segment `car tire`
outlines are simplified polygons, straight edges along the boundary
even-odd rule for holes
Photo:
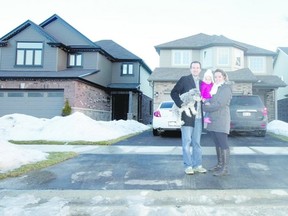
[[[266,131],[264,130],[261,130],[257,131],[257,136],[260,137],[265,137],[266,133]]]
[[[160,135],[157,129],[153,129],[153,135],[155,136],[159,136]]]

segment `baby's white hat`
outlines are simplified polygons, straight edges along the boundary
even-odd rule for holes
[[[210,76],[213,83],[214,83],[214,77],[211,69],[207,69],[205,73],[204,74],[203,79],[204,81],[206,76]]]

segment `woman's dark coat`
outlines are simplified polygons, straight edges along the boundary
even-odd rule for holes
[[[212,96],[213,97],[209,100],[210,104],[211,105],[203,105],[203,111],[209,113],[209,116],[211,121],[212,122],[207,125],[207,129],[208,131],[221,132],[228,134],[229,134],[230,128],[230,108],[229,110],[230,101],[232,97],[232,92],[231,85],[227,83],[225,83],[219,87],[216,94]]]

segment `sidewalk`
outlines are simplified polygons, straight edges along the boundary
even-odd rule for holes
[[[58,216],[100,215],[121,216],[147,215],[152,216],[156,215],[175,216],[180,216],[185,215],[194,216],[225,216],[229,215],[236,216],[269,216],[273,215],[282,216],[286,216],[288,211],[288,190],[189,190],[156,191],[146,190],[69,190],[61,191],[63,190],[26,191],[12,190],[10,191],[0,191],[0,214],[4,216],[12,215],[15,216],[21,215]],[[7,203],[14,198],[14,206],[7,207]]]

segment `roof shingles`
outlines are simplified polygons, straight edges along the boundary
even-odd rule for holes
[[[161,49],[171,49],[175,48],[182,49],[186,48],[195,49],[202,49],[213,46],[232,46],[237,47],[243,50],[244,50],[245,54],[254,55],[271,55],[275,57],[276,53],[268,50],[257,47],[247,44],[230,39],[222,35],[218,36],[219,35],[209,35],[201,33],[192,36],[180,39],[165,43],[155,46],[156,50],[159,54]]]

